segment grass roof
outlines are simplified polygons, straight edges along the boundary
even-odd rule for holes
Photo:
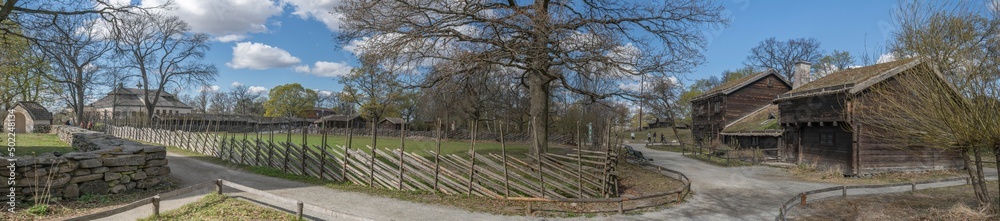
[[[721,93],[725,93],[725,91],[748,85],[754,81],[758,80],[769,74],[775,73],[771,70],[767,70],[743,77],[738,79],[725,82],[720,85],[715,87],[696,97],[691,100],[698,100],[710,97],[716,94]]]
[[[780,130],[781,128],[778,123],[780,116],[777,105],[770,104],[749,114],[746,116],[728,125],[721,131],[725,133],[748,132],[754,132]]]
[[[883,74],[892,69],[906,64],[916,59],[914,58],[909,58],[896,61],[849,69],[832,73],[787,92],[788,94],[817,89],[850,84],[857,84],[868,80],[879,75]]]

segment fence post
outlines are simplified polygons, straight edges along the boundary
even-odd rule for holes
[[[343,178],[346,182],[348,175],[348,169],[350,165],[349,163],[350,161],[350,150],[352,145],[353,133],[353,128],[350,128],[350,125],[348,125],[348,137],[347,144],[345,147],[343,156],[344,158],[344,164],[342,170]]]
[[[473,120],[472,128],[471,133],[472,140],[471,141],[471,162],[469,174],[468,187],[468,195],[472,195],[473,185],[475,173],[476,155],[475,147],[478,127],[478,120]]]
[[[499,123],[501,124],[498,124],[500,136],[501,148],[501,152],[503,168],[504,175],[505,193],[504,197],[509,197],[509,178],[507,166],[507,159],[505,143],[504,132],[504,126],[503,128],[504,123]]]
[[[221,195],[222,193],[223,184],[223,180],[221,179],[217,179],[215,183],[216,183],[216,193]]]
[[[434,183],[434,187],[435,191],[438,191],[439,178],[440,166],[441,141],[442,137],[442,126],[443,126],[441,121],[440,118],[437,118],[437,137],[436,142],[437,148],[435,152],[435,160]],[[529,215],[530,213],[530,208],[529,210]]]
[[[624,212],[624,205],[623,207],[624,198],[619,198],[619,206],[618,210],[619,214],[623,214]]]
[[[304,203],[301,201],[297,201],[296,203],[297,211],[296,209],[297,220],[302,220],[303,218],[303,209]]]
[[[916,190],[916,184],[915,182],[911,182],[911,194],[915,192]]]
[[[842,197],[846,198],[847,194],[847,186],[845,185],[843,186],[842,187]]]
[[[398,189],[402,190],[403,188],[403,180],[404,166],[405,160],[404,162],[405,154],[404,156],[405,146],[405,134],[406,124],[405,119],[404,119],[401,125],[400,132],[400,143],[401,141],[399,152],[399,169],[398,180]]]
[[[535,202],[531,201],[528,201],[527,212],[527,214],[525,215],[530,216],[533,212],[533,203]]]
[[[152,201],[154,217],[158,217],[159,216],[160,206],[160,196],[158,195],[156,195],[152,197]]]
[[[802,193],[800,194],[801,196],[801,200],[800,204],[801,206],[805,206],[806,205],[807,195],[806,193]]]
[[[577,146],[578,174],[578,197],[583,198],[583,192],[582,169],[582,138],[580,128],[580,121],[577,121],[576,129],[577,135]]]

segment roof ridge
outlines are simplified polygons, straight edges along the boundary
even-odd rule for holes
[[[790,86],[787,80],[781,77],[777,73],[774,69],[769,68],[767,69],[742,78],[731,81],[725,82],[719,85],[708,90],[703,94],[695,97],[690,100],[694,101],[704,99],[720,93],[727,94],[731,93],[763,78],[769,75],[773,74],[777,76],[781,81],[783,83]],[[738,82],[733,85],[725,85],[731,82]],[[721,88],[725,86],[725,88]]]

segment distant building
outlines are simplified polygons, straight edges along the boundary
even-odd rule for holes
[[[314,121],[314,124],[319,127],[334,128],[365,128],[366,121],[358,115],[328,115]]]
[[[7,128],[7,132],[11,129],[16,133],[48,133],[51,127],[53,116],[45,107],[35,102],[20,101],[16,103],[12,108],[14,116],[14,127],[12,128]]]
[[[777,95],[782,94],[792,89],[791,85],[774,70],[769,69],[740,79],[729,81],[711,89],[692,99],[692,132],[696,142],[708,144],[714,141],[720,141],[719,134],[725,126],[747,115],[768,105]]]
[[[384,118],[379,122],[379,126],[384,129],[388,129],[399,130],[403,128],[403,125],[407,124],[407,123],[404,119],[395,117],[388,117]]]
[[[104,113],[111,114],[113,110],[117,112],[120,117],[125,115],[136,116],[146,112],[144,94],[142,89],[128,88],[118,88],[100,99],[89,105],[86,110],[99,116]],[[154,109],[154,114],[161,115],[167,115],[190,114],[193,108],[182,102],[174,95],[166,92],[165,92],[161,92]],[[150,95],[156,92],[151,90]]]
[[[306,116],[306,118],[311,119],[318,119],[322,117],[336,114],[333,110],[333,109],[328,108],[314,107],[313,109],[309,110]]]

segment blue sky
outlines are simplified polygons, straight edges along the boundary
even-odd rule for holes
[[[191,0],[175,0],[177,11],[171,12],[192,24],[194,31],[206,32],[215,37],[205,61],[219,67],[219,75],[213,84],[226,92],[234,82],[266,88],[288,83],[300,83],[307,88],[338,92],[341,88],[334,77],[345,73],[356,63],[354,55],[335,43],[332,37],[338,25],[337,15],[328,13],[340,0],[223,0],[213,1]],[[825,51],[845,50],[856,56],[864,54],[866,37],[870,50],[883,45],[892,29],[891,13],[897,1],[871,1],[859,0],[837,1],[795,1],[721,0],[731,20],[728,27],[705,31],[711,41],[705,51],[706,63],[680,79],[685,82],[720,74],[723,70],[740,68],[750,49],[765,39],[773,36],[780,40],[804,37],[817,38]],[[163,0],[145,0],[143,4],[153,4]],[[187,93],[194,92],[198,88],[188,88]]]

